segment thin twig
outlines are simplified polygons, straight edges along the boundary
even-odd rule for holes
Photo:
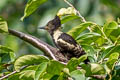
[[[81,21],[85,23],[87,21],[85,19],[80,13],[71,3],[66,0],[63,1],[67,3],[67,4],[75,9],[78,15],[81,19]],[[90,27],[88,25],[88,30],[91,31]]]
[[[18,72],[16,71],[15,71],[11,72],[11,73],[0,78],[0,80],[2,80],[9,77],[10,76]]]
[[[80,13],[71,3],[66,0],[64,0],[68,5],[74,8],[79,16],[82,20],[84,22],[85,22],[87,21],[83,18],[85,17],[82,17]]]
[[[14,74],[18,72],[16,70],[0,78],[0,80],[1,80],[5,79]],[[20,71],[27,67],[28,66],[24,66],[20,68]]]

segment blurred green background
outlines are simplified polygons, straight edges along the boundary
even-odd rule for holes
[[[38,27],[46,25],[46,24],[49,20],[53,19],[59,9],[65,7],[65,8],[69,6],[62,0],[49,0],[43,4],[30,16],[26,18],[25,19],[23,22],[21,21],[20,20],[24,13],[24,9],[26,4],[28,0],[0,0],[0,16],[1,16],[6,20],[7,20],[9,28],[12,29],[24,32],[25,33],[30,34],[37,37],[51,45],[54,46],[54,45],[51,39],[49,34],[45,31],[41,30],[38,30]],[[84,16],[87,21],[91,21],[95,22],[100,25],[102,25],[107,21],[118,20],[116,19],[120,17],[120,0],[69,0],[80,12],[82,16]],[[41,52],[40,51],[29,44],[11,35],[5,34],[0,34],[0,45],[3,45],[9,47],[13,50],[14,50],[17,55],[18,56],[26,54],[39,54],[43,53]],[[77,25],[81,22],[78,20],[73,20],[69,22],[68,22],[63,25],[63,31],[66,32],[70,29],[76,25]],[[72,21],[72,25],[71,23]]]

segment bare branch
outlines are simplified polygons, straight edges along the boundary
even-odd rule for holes
[[[0,80],[2,80],[9,77],[10,76],[18,72],[16,71],[15,71],[11,72],[11,73],[0,78]]]
[[[54,47],[50,46],[37,38],[33,36],[20,32],[13,30],[9,29],[9,33],[20,38],[25,41],[33,45],[41,50],[45,53],[45,55],[49,56],[49,57],[54,59],[55,61],[56,59],[52,53],[52,51],[48,48],[51,47],[52,48]],[[49,47],[48,47],[48,46],[49,46]]]
[[[35,37],[21,32],[9,29],[9,32],[10,34],[15,36],[29,43],[40,50],[43,51],[46,56],[52,59],[61,61],[66,62],[67,62],[67,60],[62,53],[58,52],[60,51],[55,48],[51,46],[46,43]]]
[[[0,80],[1,80],[5,79],[14,74],[18,72],[16,71],[14,71],[0,78]],[[20,71],[27,67],[28,66],[24,66],[22,67],[21,67]]]

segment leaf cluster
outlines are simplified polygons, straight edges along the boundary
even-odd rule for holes
[[[115,21],[110,21],[112,22],[107,22],[103,25],[101,26],[95,23],[91,22],[80,23],[67,32],[67,34],[71,35],[82,47],[86,53],[86,55],[84,55],[79,58],[73,58],[65,65],[58,61],[48,59],[47,57],[39,55],[25,55],[18,58],[15,55],[14,51],[7,47],[0,45],[0,78],[3,74],[8,74],[15,70],[18,72],[14,74],[7,78],[9,79],[6,80],[64,80],[68,79],[77,80],[85,80],[87,79],[94,80],[96,79],[92,76],[95,75],[101,75],[105,76],[105,79],[114,80],[116,80],[120,78],[120,73],[119,75],[120,67],[120,61],[119,57],[120,49],[120,25]],[[29,0],[25,8],[24,15],[22,18],[22,20],[30,15],[42,4],[48,0]],[[74,11],[73,8],[68,8],[64,10],[60,10],[64,12],[57,11],[60,12],[56,14],[62,13],[59,15],[62,16],[61,19],[62,24],[72,20],[79,19],[81,20],[81,17],[75,14],[73,14],[75,10]],[[0,19],[0,33],[8,32],[7,22],[1,18]],[[88,58],[90,60],[89,64],[85,64],[83,61]],[[20,69],[25,66],[28,66],[22,70]],[[66,10],[68,9],[72,9],[72,10]],[[60,15],[63,14],[64,16]],[[89,30],[88,28],[89,25]]]

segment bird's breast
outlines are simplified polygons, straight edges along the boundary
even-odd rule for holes
[[[63,32],[62,32],[58,30],[56,30],[55,32],[54,30],[53,38],[56,43],[57,43],[57,41],[59,37]]]

